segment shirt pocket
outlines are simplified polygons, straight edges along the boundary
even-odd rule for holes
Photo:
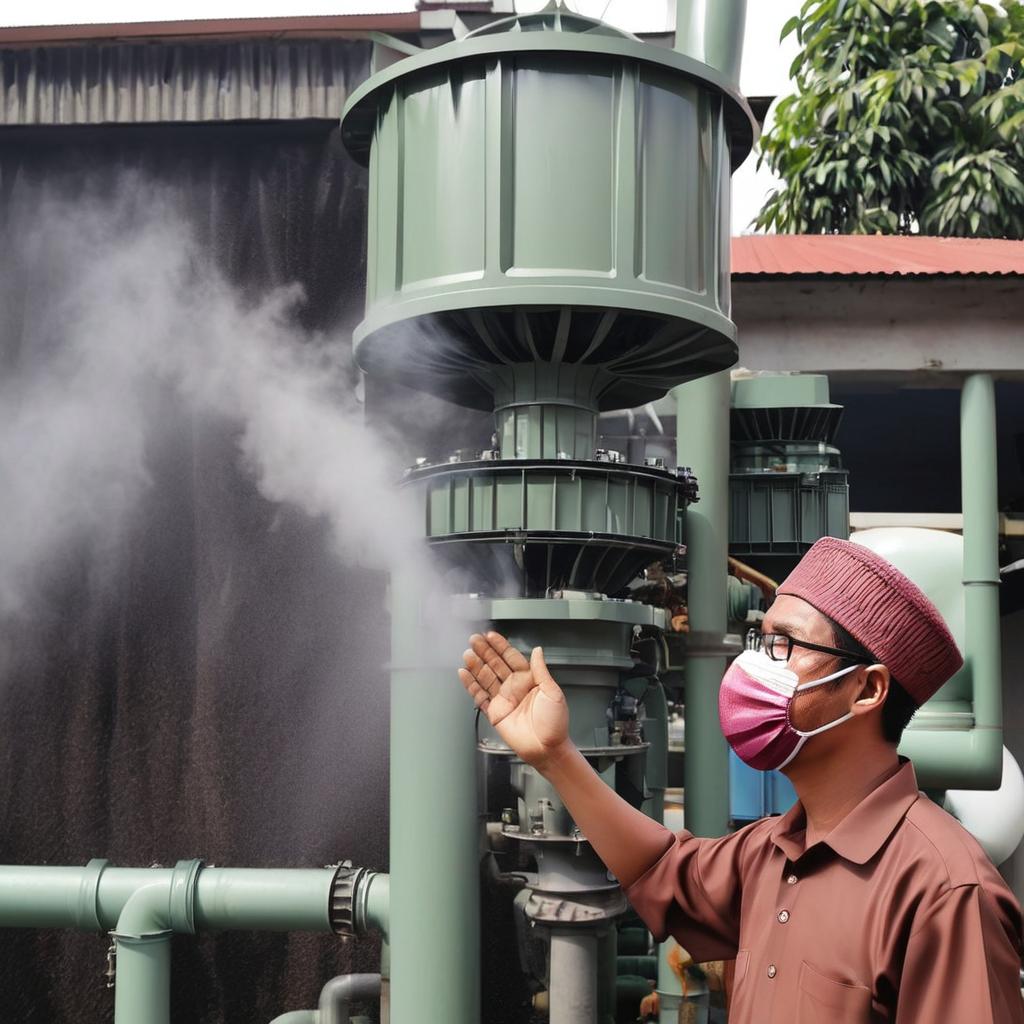
[[[799,972],[797,1012],[794,1024],[821,1024],[824,1020],[832,1024],[870,1024],[872,1017],[872,992],[867,987],[830,978],[812,966],[807,961],[803,961]]]

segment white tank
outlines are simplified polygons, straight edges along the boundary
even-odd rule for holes
[[[1024,776],[1018,762],[1004,745],[1002,782],[999,789],[994,791],[972,790],[947,790],[944,806],[978,841],[995,865],[999,865],[1010,857],[1024,838]]]
[[[963,588],[962,584],[963,540],[961,535],[938,530],[903,527],[865,529],[851,535],[851,540],[867,547],[888,560],[918,585],[934,603],[944,618],[963,653],[965,638]],[[943,804],[980,843],[992,861],[998,865],[1011,855],[1024,837],[1024,775],[1014,756],[1004,747],[1002,784],[998,790],[948,790]]]

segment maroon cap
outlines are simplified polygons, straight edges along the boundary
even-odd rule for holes
[[[866,546],[826,536],[815,543],[779,587],[778,594],[800,597],[842,627],[889,669],[894,678],[920,706],[963,666],[963,661],[955,641],[936,607],[910,579]]]

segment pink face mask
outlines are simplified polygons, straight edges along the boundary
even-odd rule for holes
[[[848,674],[861,666],[855,665],[814,681],[800,685],[797,675],[783,662],[774,661],[761,651],[747,650],[735,659],[724,675],[719,694],[719,714],[722,731],[733,750],[750,767],[765,771],[783,768],[792,761],[808,738],[835,727],[853,717],[851,712],[814,730],[804,731],[795,729],[790,722],[790,707],[796,692],[816,687]]]

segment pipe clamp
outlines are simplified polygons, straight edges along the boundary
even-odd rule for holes
[[[75,927],[80,930],[101,932],[105,930],[99,916],[98,890],[101,877],[109,863],[107,859],[98,858],[90,860],[82,872],[75,912]]]
[[[195,917],[195,899],[198,876],[203,867],[203,861],[199,859],[179,861],[173,870],[170,884],[169,905],[169,913],[171,928],[175,933],[196,934]]]

